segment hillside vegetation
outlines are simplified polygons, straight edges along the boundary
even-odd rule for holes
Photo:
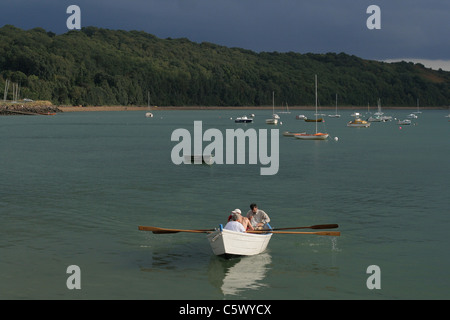
[[[0,84],[3,89],[7,79],[20,85],[20,97],[36,100],[51,100],[55,105],[147,105],[149,92],[152,105],[165,106],[256,106],[272,104],[272,91],[275,91],[276,105],[288,103],[290,105],[314,105],[314,73],[319,77],[319,102],[321,106],[334,105],[336,92],[339,98],[339,105],[356,106],[375,105],[380,98],[383,106],[415,106],[418,97],[421,106],[448,106],[450,102],[450,72],[431,70],[420,64],[402,62],[393,64],[367,60],[343,53],[312,54],[265,52],[258,53],[238,48],[230,48],[210,43],[197,43],[184,39],[162,39],[141,31],[112,30],[89,27],[59,35],[40,28],[22,30],[10,25],[0,28]],[[7,99],[12,99],[11,91]]]

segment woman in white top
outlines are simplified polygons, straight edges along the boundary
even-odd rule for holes
[[[228,222],[225,226],[224,229],[226,229],[239,232],[246,232],[247,229],[253,230],[249,220],[241,215],[241,211],[240,209],[237,209],[233,210]]]

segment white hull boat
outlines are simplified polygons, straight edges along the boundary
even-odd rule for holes
[[[266,119],[266,124],[270,124],[274,125],[278,124],[278,119],[273,118],[271,119]]]
[[[411,124],[411,120],[407,119],[403,120],[399,120],[397,123],[397,124],[402,125],[409,125]]]
[[[223,229],[219,229],[207,235],[207,238],[211,246],[213,253],[218,256],[224,256],[226,259],[234,256],[249,256],[256,255],[265,251],[272,236],[272,233],[265,233],[259,234],[239,232]]]
[[[243,117],[239,117],[235,119],[235,122],[238,123],[251,123],[253,122],[253,118],[250,118],[246,116],[241,116]]]
[[[371,116],[366,120],[369,122],[382,122],[381,116]]]

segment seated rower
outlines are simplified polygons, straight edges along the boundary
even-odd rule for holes
[[[230,221],[232,219],[232,215],[235,214],[239,215],[238,216],[238,220],[237,221],[241,223],[246,231],[249,230],[254,230],[254,229],[250,221],[247,217],[243,217],[241,214],[241,210],[240,209],[237,209],[233,210],[231,215],[228,217],[228,221]]]
[[[246,232],[244,227],[239,221],[240,214],[233,211],[231,215],[231,219],[229,221],[225,226],[224,229],[237,232]]]

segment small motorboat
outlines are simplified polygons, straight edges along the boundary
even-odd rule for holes
[[[252,118],[245,116],[241,116],[243,117],[239,117],[235,119],[235,122],[238,123],[249,123],[253,122],[253,118]]]
[[[149,118],[153,117],[153,114],[151,112],[147,112],[145,115],[145,117]]]
[[[303,115],[296,115],[296,119],[299,120],[305,120],[306,118],[306,116],[302,114]]]
[[[278,123],[278,119],[276,118],[270,118],[265,120],[266,122],[266,124],[277,125]]]
[[[377,115],[373,115],[375,116],[371,116],[366,120],[369,122],[382,122],[382,120],[381,116]]]
[[[361,119],[357,118],[352,121],[348,122],[347,125],[349,127],[370,127],[371,123]]]
[[[212,155],[203,155],[199,154],[201,155],[184,155],[184,163],[187,164],[203,164],[212,165],[214,162],[214,156]]]
[[[356,113],[354,114],[355,118],[354,120],[348,122],[347,125],[349,127],[370,127],[371,123],[367,121],[360,119],[360,114],[358,113]]]
[[[323,118],[310,119],[306,118],[303,120],[306,122],[323,122]]]
[[[402,125],[409,125],[411,124],[411,120],[407,119],[403,120],[398,120],[397,124]]]

